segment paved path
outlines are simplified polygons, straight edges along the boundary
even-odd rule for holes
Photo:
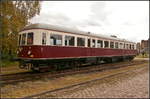
[[[132,74],[133,75],[127,74],[125,74],[130,76],[131,77],[127,77],[125,80],[121,80],[121,78],[118,78],[113,81],[114,83],[109,84],[105,83],[101,84],[96,84],[90,87],[82,88],[80,89],[82,90],[75,90],[70,93],[68,93],[62,96],[60,95],[60,97],[67,98],[147,98],[149,97],[148,93],[149,83],[148,76],[149,76],[148,72],[148,68],[143,69],[142,67],[142,69],[134,71]],[[57,95],[58,97],[59,95],[59,94]]]

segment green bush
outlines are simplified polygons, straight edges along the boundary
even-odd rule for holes
[[[0,64],[2,67],[14,65],[18,64],[18,62],[14,61],[14,60],[16,56],[15,54],[10,55],[6,54],[3,54],[1,55]]]
[[[140,54],[135,57],[140,58],[149,58],[149,54],[147,53],[143,55],[141,54]]]
[[[3,67],[14,66],[18,65],[18,62],[14,61],[5,60],[1,60],[0,63],[2,68]]]

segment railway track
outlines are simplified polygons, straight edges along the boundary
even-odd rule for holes
[[[1,85],[3,86],[9,84],[15,84],[21,82],[23,82],[33,80],[31,81],[37,80],[43,78],[48,78],[52,79],[50,78],[62,77],[66,75],[71,75],[79,73],[88,73],[92,72],[101,71],[109,69],[121,68],[122,67],[134,65],[141,64],[147,61],[142,60],[140,61],[136,61],[124,62],[104,64],[98,65],[88,66],[82,67],[75,69],[71,69],[59,71],[51,72],[40,73],[30,72],[21,73],[5,75],[1,75]]]
[[[68,88],[73,88],[73,87],[85,85],[90,83],[94,82],[108,78],[113,77],[117,75],[118,75],[130,72],[130,71],[134,71],[132,69],[131,70],[119,72],[120,73],[116,73],[109,75],[108,75],[104,77],[98,78],[91,80],[90,80],[83,82],[74,84],[60,88],[55,89],[51,90],[36,94],[24,97],[25,98],[43,98],[44,96],[44,98],[48,97],[51,98],[48,96],[51,96],[51,93],[60,91],[70,89]],[[142,67],[137,67],[140,68]],[[135,63],[134,65],[136,65]]]

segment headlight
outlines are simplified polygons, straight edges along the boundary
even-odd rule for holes
[[[31,54],[31,50],[30,52],[29,50],[27,54],[30,55]]]
[[[35,57],[33,56],[35,55],[30,55],[31,58]]]
[[[23,49],[21,46],[19,49],[20,53]]]
[[[19,53],[18,49],[16,53],[19,54]]]

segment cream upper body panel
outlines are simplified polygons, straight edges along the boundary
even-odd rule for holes
[[[85,38],[85,47],[87,47],[87,39],[92,39],[91,42],[93,39],[97,41],[97,40],[108,41],[109,43],[109,48],[110,46],[110,42],[118,42],[118,44],[122,43],[123,45],[125,44],[132,44],[135,46],[136,49],[136,43],[129,41],[128,41],[124,39],[115,38],[110,36],[100,35],[95,34],[91,34],[81,31],[73,29],[63,28],[65,27],[60,27],[44,24],[34,24],[30,25],[26,27],[22,30],[21,31],[19,34],[22,34],[32,32],[34,33],[33,44],[34,45],[42,45],[42,33],[46,33],[46,45],[51,45],[50,42],[50,35],[55,34],[62,35],[63,40],[66,35],[69,36],[74,36],[75,38],[75,47],[77,46],[77,42],[76,38],[78,37],[83,38]],[[122,44],[121,47],[119,44],[119,48],[121,49],[123,48]],[[61,41],[63,41],[62,46],[64,46],[64,40]],[[96,44],[96,49],[97,47],[97,42]],[[126,45],[125,45],[125,47],[126,49]]]

